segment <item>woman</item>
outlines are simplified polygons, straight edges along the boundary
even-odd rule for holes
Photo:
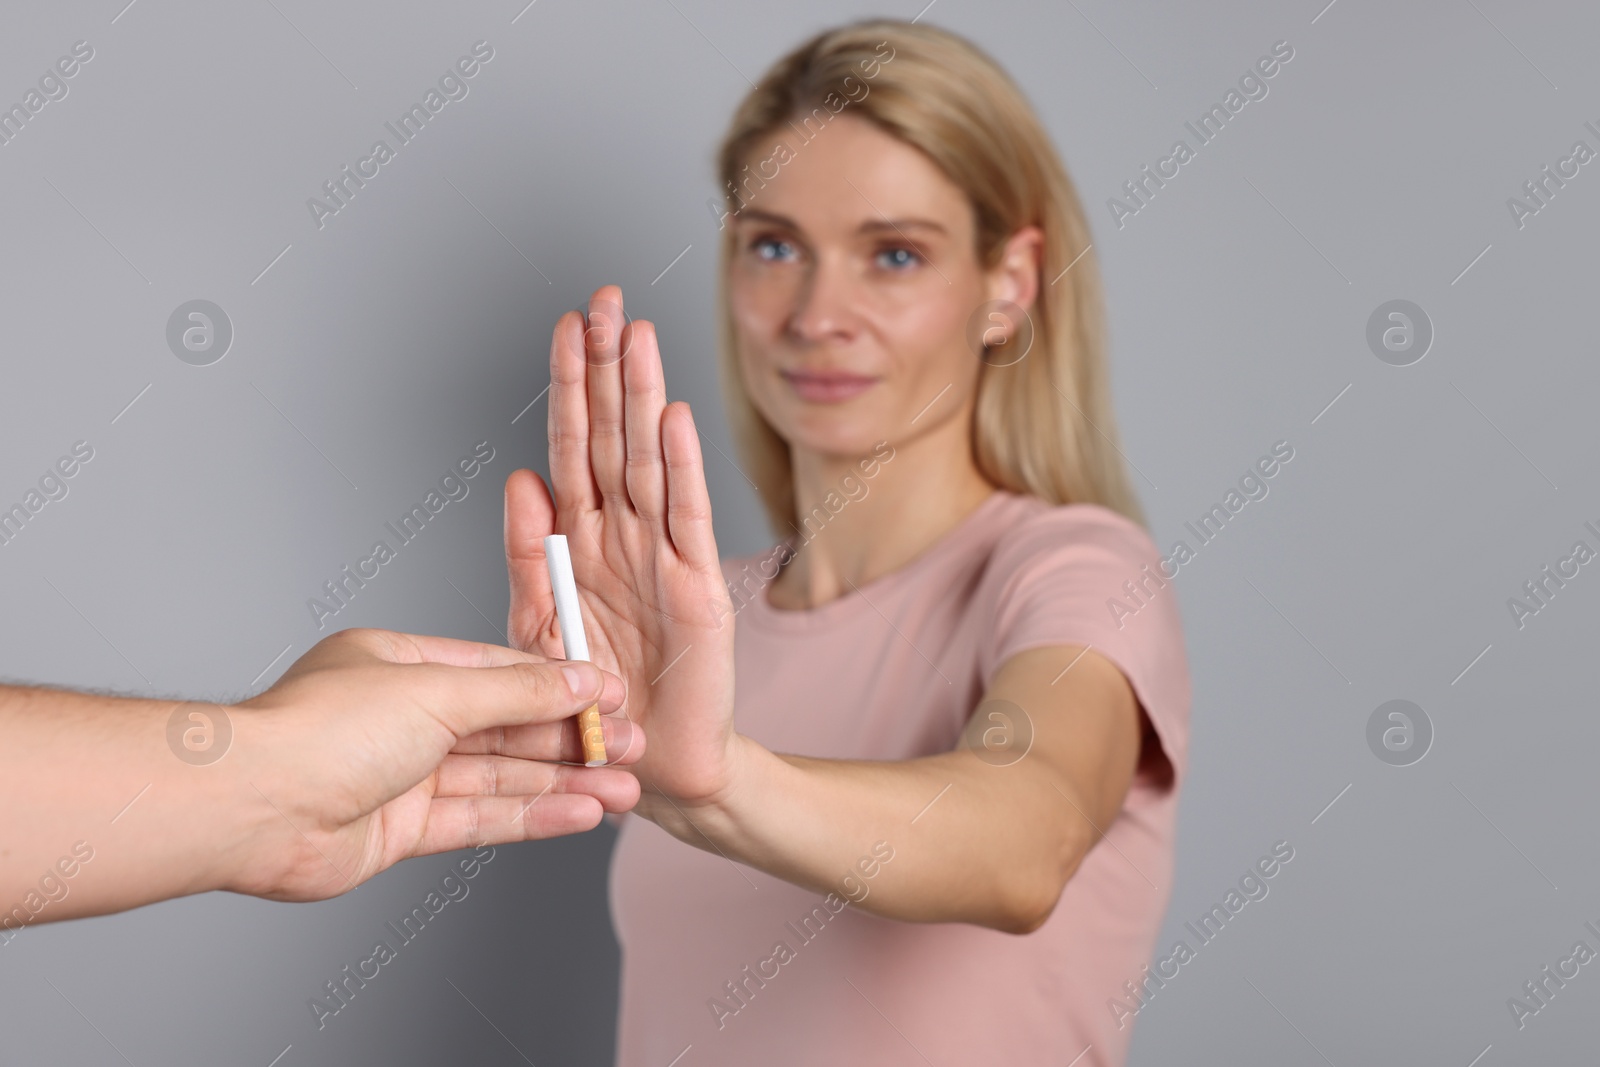
[[[718,158],[726,191],[722,286],[724,381],[745,471],[785,540],[774,552],[719,562],[695,426],[686,403],[666,404],[653,326],[626,321],[614,286],[557,323],[551,354],[550,439],[553,499],[533,472],[517,471],[507,485],[512,643],[561,654],[538,538],[554,530],[569,534],[594,660],[628,680],[625,713],[645,727],[639,818],[626,819],[613,861],[612,900],[622,951],[621,1064],[1119,1064],[1170,886],[1177,780],[1185,761],[1189,683],[1174,594],[1144,529],[1117,452],[1101,347],[1100,294],[1085,221],[1070,182],[1022,95],[992,61],[960,38],[924,25],[872,21],[824,33],[778,62],[740,106]]]

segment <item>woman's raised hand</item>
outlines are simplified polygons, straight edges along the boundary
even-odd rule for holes
[[[556,532],[567,536],[592,661],[625,679],[628,691],[621,712],[643,726],[650,745],[636,769],[644,789],[691,805],[713,799],[729,786],[732,772],[734,667],[733,612],[717,554],[697,430],[686,402],[667,403],[655,330],[649,321],[626,322],[620,288],[605,285],[592,296],[587,315],[569,311],[556,323],[551,344],[548,441],[554,499],[538,475],[526,469],[512,472],[506,486],[505,542],[511,591],[510,644],[555,658],[563,653],[541,538]]]

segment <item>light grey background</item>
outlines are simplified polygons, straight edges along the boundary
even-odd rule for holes
[[[1600,122],[1593,5],[1473,0],[1051,6],[942,0],[922,17],[972,37],[1015,74],[1055,137],[1088,207],[1108,285],[1117,408],[1156,540],[1164,549],[1280,439],[1296,456],[1177,580],[1194,676],[1193,745],[1164,950],[1279,839],[1296,857],[1138,1016],[1132,1062],[1495,1064],[1567,1061],[1595,1040],[1600,974],[1589,966],[1519,1032],[1506,1001],[1600,922],[1600,870],[1593,843],[1598,565],[1589,565],[1519,631],[1505,602],[1600,522],[1593,408],[1600,163],[1590,164],[1519,230],[1505,202]],[[102,0],[6,8],[0,19],[0,104],[13,104],[80,38],[96,55],[0,154],[0,507],[13,504],[76,439],[96,456],[0,555],[0,677],[232,700],[264,687],[320,636],[305,602],[480,439],[497,449],[485,472],[334,621],[496,640],[505,612],[498,485],[516,465],[543,466],[545,364],[552,321],[606,281],[623,285],[630,312],[658,322],[672,397],[690,400],[709,438],[732,457],[713,372],[713,146],[748,79],[812,31],[866,14],[918,15],[919,0],[900,6],[479,0],[449,5]],[[503,849],[419,941],[320,1033],[306,1002],[445,872],[446,857],[409,862],[342,900],[296,907],[213,894],[86,922],[34,928],[0,950],[0,1023],[6,1063],[262,1064],[609,1063],[617,957],[603,897],[609,829],[575,839]],[[304,204],[480,38],[496,51],[469,87],[320,231]],[[1255,101],[1120,230],[1105,204],[1280,39],[1296,54]],[[771,543],[752,490],[728,459],[707,448],[722,551],[745,554]],[[1415,766],[1386,766],[1366,746],[1367,717],[1392,698],[1415,700],[1434,723],[1433,749]],[[197,297],[224,307],[236,333],[227,357],[206,368],[180,363],[164,342],[170,312]],[[1437,332],[1426,359],[1394,368],[1366,348],[1368,314],[1395,297],[1421,304]]]

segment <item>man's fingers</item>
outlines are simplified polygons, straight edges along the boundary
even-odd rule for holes
[[[503,797],[454,797],[434,799],[431,803],[424,835],[412,855],[419,856],[481,846],[551,838],[590,830],[599,824],[604,812],[601,803],[593,797],[579,794],[549,794],[528,805],[529,798]]]
[[[434,797],[461,796],[521,797],[526,802],[539,795],[578,793],[593,796],[608,810],[616,811],[629,809],[638,797],[638,780],[628,771],[611,767],[590,768],[489,755],[471,755],[452,753],[440,763]]]
[[[585,831],[598,825],[604,812],[629,811],[639,799],[639,781],[630,773],[612,768],[556,768],[551,787],[526,796],[485,795],[437,796],[431,801],[422,840],[412,855],[423,855],[483,845],[542,839]]]
[[[576,717],[559,722],[530,724],[523,726],[490,729],[462,738],[451,751],[461,754],[495,754],[526,760],[585,762]],[[637,762],[645,751],[645,736],[642,730],[628,719],[613,715],[601,715],[601,721],[605,739],[608,763],[612,765],[625,765]]]
[[[505,489],[504,541],[510,590],[508,636],[513,647],[527,649],[539,647],[543,623],[555,612],[543,542],[543,537],[554,532],[555,508],[542,479],[532,470],[520,469],[508,476]]]
[[[548,662],[547,658],[538,654],[519,651],[499,645],[452,638],[367,628],[356,628],[338,632],[318,644],[327,646],[330,654],[351,649],[394,664],[433,664],[477,668],[506,666],[511,664]]]
[[[525,661],[492,667],[474,668],[424,664],[411,690],[434,716],[459,738],[493,727],[555,722],[572,716],[592,704],[598,704],[603,714],[620,707],[626,691],[622,680],[584,661],[534,662],[530,655]]]

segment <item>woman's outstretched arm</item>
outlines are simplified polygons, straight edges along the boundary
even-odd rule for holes
[[[532,471],[516,471],[506,485],[506,552],[511,585],[510,635],[513,645],[557,657],[562,651],[541,542],[550,532],[568,535],[593,660],[628,683],[623,713],[644,727],[651,745],[635,769],[643,790],[638,810],[684,841],[810,887],[838,890],[843,877],[882,840],[895,853],[859,906],[884,915],[921,921],[966,921],[1021,933],[1045,921],[1072,872],[1120,808],[1138,759],[1142,727],[1137,702],[1123,674],[1100,654],[1069,646],[1030,649],[1002,664],[987,695],[1023,708],[1034,726],[1033,748],[1009,767],[983,761],[970,748],[902,762],[835,761],[774,754],[735,732],[733,610],[718,559],[697,431],[687,404],[667,404],[655,331],[647,321],[627,322],[619,289],[609,285],[595,292],[586,314],[568,313],[555,326],[550,357],[549,444],[553,494]]]
[[[795,883],[855,901],[862,910],[907,921],[963,921],[1015,933],[1029,933],[1048,919],[1067,881],[1121,808],[1138,760],[1141,719],[1133,692],[1118,668],[1097,653],[1068,645],[1025,650],[1001,665],[964,745],[948,753],[902,761],[831,760],[776,754],[738,735],[732,747],[733,776],[719,795],[692,803],[645,791],[636,810],[685,842],[751,865]],[[878,864],[872,848],[883,842],[893,862]],[[987,718],[991,700],[1016,705]]]

